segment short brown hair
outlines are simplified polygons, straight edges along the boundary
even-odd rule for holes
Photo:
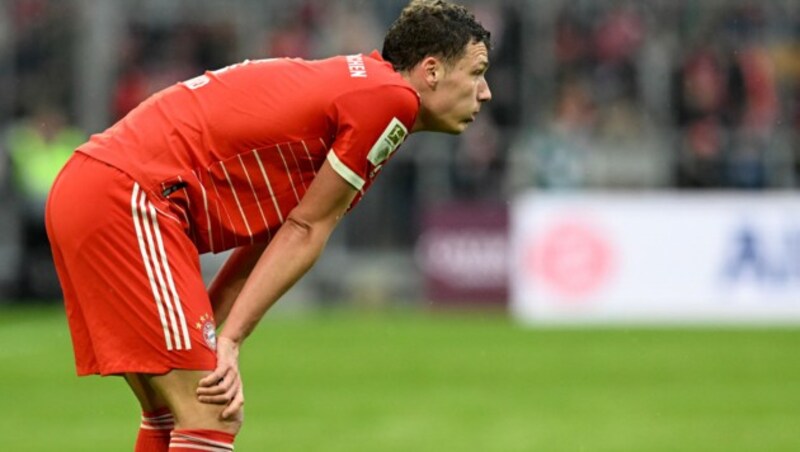
[[[469,43],[484,43],[488,49],[490,45],[490,34],[465,7],[442,0],[414,0],[404,8],[399,17],[391,26],[385,37],[382,52],[383,58],[392,64],[395,70],[400,71],[410,69],[428,56],[439,56],[449,63],[459,58]]]

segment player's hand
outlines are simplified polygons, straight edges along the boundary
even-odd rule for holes
[[[220,416],[224,419],[230,419],[241,415],[241,410],[244,404],[243,387],[238,367],[239,345],[224,337],[219,337],[217,345],[217,367],[211,374],[200,380],[197,392],[198,400],[203,403],[227,405]]]

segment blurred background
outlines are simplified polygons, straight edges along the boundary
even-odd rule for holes
[[[402,146],[363,201],[343,221],[318,264],[276,307],[250,339],[242,360],[248,395],[248,420],[236,444],[244,450],[365,451],[800,451],[800,328],[800,24],[800,3],[795,0],[464,0],[494,36],[488,78],[494,98],[462,136],[415,134]],[[74,378],[68,333],[42,221],[43,203],[54,176],[78,144],[115,122],[153,92],[204,72],[248,59],[287,56],[313,58],[381,49],[383,32],[407,2],[401,0],[0,0],[0,370],[0,416],[0,437],[13,450],[131,450],[138,423],[138,407],[119,379]],[[210,280],[226,254],[203,256],[203,271]]]
[[[466,301],[503,306],[509,298],[508,229],[515,199],[523,193],[578,195],[612,191],[617,197],[657,192],[671,194],[798,192],[800,172],[800,4],[792,1],[620,1],[497,0],[467,3],[493,35],[492,66],[488,76],[494,97],[476,123],[460,137],[419,134],[410,138],[366,198],[341,226],[320,264],[289,296],[295,305],[343,301],[368,304]],[[42,223],[42,204],[55,173],[77,144],[107,127],[155,91],[200,73],[250,58],[293,56],[312,58],[380,49],[384,31],[406,3],[402,0],[282,1],[254,0],[4,0],[0,6],[0,213],[0,300],[58,299],[58,286],[51,267]],[[205,270],[210,276],[224,255],[206,257]]]

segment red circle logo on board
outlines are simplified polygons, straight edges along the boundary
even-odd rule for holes
[[[528,270],[551,289],[563,296],[576,297],[588,295],[599,288],[608,278],[611,271],[612,251],[608,238],[595,228],[585,224],[573,222],[564,222],[549,228],[529,249],[526,256]]]

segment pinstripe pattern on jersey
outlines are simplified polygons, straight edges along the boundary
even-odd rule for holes
[[[283,164],[285,171],[295,197],[298,204],[300,201],[300,197],[297,190],[293,177],[293,172],[290,168],[285,158],[279,144],[276,148],[279,155]]]
[[[313,160],[309,151],[309,149],[304,140],[301,143],[303,147],[307,160],[309,163],[312,172],[315,177],[317,173],[316,169],[313,164]],[[326,147],[323,141],[323,148],[325,148]]]
[[[248,235],[249,235],[251,245],[253,242],[253,234],[246,215],[243,208],[233,182],[225,166],[225,162],[220,162],[220,165],[224,174],[234,201],[241,216]],[[248,178],[249,180],[249,175],[245,174]]]
[[[254,199],[255,199],[257,208],[258,208],[260,218],[261,218],[265,229],[268,235],[268,239],[271,240],[271,235],[269,222],[267,220],[262,207],[262,202],[256,191],[253,181],[248,171],[241,154],[237,156],[237,157],[243,171],[246,176],[249,185]]]
[[[194,220],[207,223],[192,225],[199,232],[193,238],[201,251],[219,252],[234,246],[240,246],[270,239],[285,221],[286,217],[302,198],[325,160],[328,150],[324,140],[298,141],[249,150],[193,171],[195,180],[189,185],[200,185],[191,192],[182,192],[182,196],[193,199],[184,203],[191,211],[188,216]]]
[[[282,213],[270,181],[270,179],[265,169],[262,161],[257,151],[253,149],[253,153],[258,163],[259,168],[262,176],[268,188],[271,200],[280,223],[284,222],[283,214]]]
[[[304,174],[305,172],[299,162],[296,154],[290,143],[287,145],[289,152],[290,156],[291,156],[294,163],[294,167],[298,170],[296,173],[300,180],[304,193],[308,187],[307,187]]]

